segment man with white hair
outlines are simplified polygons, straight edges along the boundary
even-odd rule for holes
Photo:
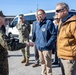
[[[67,4],[63,2],[62,3],[58,3],[56,6],[56,14],[59,19],[61,19],[58,26],[58,30],[57,41],[57,54],[61,61],[61,65],[62,63],[61,67],[62,71],[62,75],[76,75],[76,15],[74,15],[70,13],[69,12],[69,8],[68,4]]]

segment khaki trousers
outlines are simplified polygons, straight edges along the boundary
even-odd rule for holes
[[[69,60],[61,59],[61,63],[62,75],[76,75],[76,60]]]
[[[42,70],[41,75],[52,75],[52,62],[51,60],[52,56],[51,58],[52,54],[52,51],[50,50],[46,50],[42,51],[38,50],[40,59],[41,66]]]

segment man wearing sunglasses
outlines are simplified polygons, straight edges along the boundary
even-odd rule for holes
[[[61,61],[61,63],[62,75],[76,75],[76,15],[70,14],[69,12],[69,8],[68,4],[64,3],[58,3],[56,6],[56,15],[59,16],[57,17],[61,19],[59,24],[58,27],[57,43],[57,54]]]

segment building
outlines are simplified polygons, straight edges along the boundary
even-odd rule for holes
[[[7,25],[14,19],[15,15],[7,15],[5,18],[5,25]]]

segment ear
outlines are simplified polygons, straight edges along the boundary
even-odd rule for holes
[[[64,13],[68,12],[67,11],[66,7],[65,9],[64,7]]]

